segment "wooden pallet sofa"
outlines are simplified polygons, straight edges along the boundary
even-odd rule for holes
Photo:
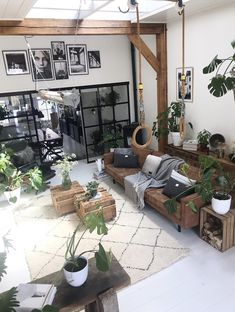
[[[169,198],[162,193],[163,188],[150,188],[145,190],[144,197],[145,203],[149,205],[176,224],[178,227],[178,231],[181,231],[181,227],[185,229],[191,228],[195,226],[199,225],[199,213],[195,213],[186,205],[190,201],[194,201],[198,208],[202,207],[203,204],[198,194],[192,194],[184,197],[180,199],[177,203],[177,210],[174,214],[169,214],[164,205],[164,202]],[[131,148],[138,157],[139,168],[126,168],[114,167],[113,161],[114,161],[114,152],[106,153],[104,156],[104,160],[105,172],[113,178],[113,182],[117,182],[123,186],[124,186],[124,178],[129,175],[132,175],[140,171],[144,163],[147,156],[150,155],[160,156],[163,155],[162,153],[148,149],[137,149],[133,147]],[[190,166],[189,173],[189,178],[196,179],[198,175],[198,168]]]

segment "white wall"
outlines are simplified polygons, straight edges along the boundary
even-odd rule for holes
[[[89,69],[89,75],[77,75],[69,76],[69,79],[63,80],[42,81],[37,82],[38,86],[36,89],[35,82],[33,82],[31,74],[23,75],[7,76],[4,65],[3,58],[0,56],[0,75],[1,79],[0,88],[0,92],[8,92],[52,88],[90,85],[97,84],[108,83],[126,81],[130,81],[131,116],[133,116],[133,93],[131,65],[130,43],[127,36],[35,36],[28,39],[31,48],[51,48],[51,41],[63,41],[67,44],[87,44],[87,50],[99,50],[101,59],[101,68]],[[0,36],[0,44],[1,50],[27,50],[27,46],[23,36]]]
[[[193,103],[186,102],[186,118],[193,123],[196,136],[199,131],[205,128],[213,133],[221,133],[225,138],[227,143],[231,146],[231,141],[235,140],[235,102],[232,92],[220,98],[216,98],[209,93],[207,86],[212,75],[206,75],[202,74],[202,70],[213,58],[217,54],[222,58],[232,55],[234,51],[231,46],[231,41],[235,39],[234,28],[235,4],[226,7],[202,12],[196,15],[187,17],[187,4],[186,7],[186,36],[185,67],[194,67]],[[176,98],[176,68],[181,66],[181,27],[180,16],[178,21],[173,23],[168,23],[168,97],[169,103]]]

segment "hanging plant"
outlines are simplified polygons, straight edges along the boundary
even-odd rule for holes
[[[215,76],[213,77],[208,85],[209,92],[214,96],[216,97],[220,97],[224,95],[229,91],[235,89],[235,52],[233,55],[223,59],[219,59],[217,54],[216,56],[215,56],[209,65],[203,68],[203,74],[206,74],[214,72],[217,69]],[[233,49],[235,49],[235,39],[231,44]],[[226,66],[224,70],[224,72],[222,64]]]

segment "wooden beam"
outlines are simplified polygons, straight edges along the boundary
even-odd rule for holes
[[[136,48],[141,51],[141,53],[143,56],[156,72],[160,71],[159,70],[159,63],[156,57],[145,43],[142,39],[137,36],[139,35],[128,35],[128,37],[129,39]]]
[[[137,28],[136,24],[133,24],[128,21],[96,21],[82,20],[78,23],[78,27],[76,27],[77,23],[77,20],[46,19],[26,19],[22,21],[0,21],[0,35],[75,35],[73,34],[82,35],[122,35],[137,34]],[[141,34],[155,34],[162,33],[165,24],[155,24],[147,23],[145,24],[141,24]]]
[[[164,32],[156,36],[157,46],[157,56],[159,63],[159,70],[157,78],[157,114],[166,110],[168,105],[167,104],[168,99],[167,94],[168,90],[167,89],[167,33],[166,28],[165,26]],[[160,143],[158,147],[160,151],[164,152],[164,147],[167,143],[167,137],[164,137],[159,139],[158,143]]]

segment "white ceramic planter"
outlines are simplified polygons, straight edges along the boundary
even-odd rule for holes
[[[212,203],[211,201],[212,207],[212,209],[217,213],[222,215],[227,213],[230,209],[231,203],[231,197],[229,194],[230,198],[226,200],[215,199],[217,198],[212,197]]]
[[[21,188],[21,187],[18,188],[12,191],[6,191],[4,192],[5,196],[7,199],[9,204],[12,205],[16,205],[18,202],[20,198]],[[16,198],[16,201],[14,203],[11,201],[9,200],[13,198]]]
[[[180,135],[180,132],[171,132],[172,139],[174,147],[175,146],[181,146],[183,142],[183,140]]]
[[[80,286],[85,283],[86,280],[88,275],[88,262],[86,258],[84,257],[80,257],[86,260],[86,266],[81,270],[76,272],[72,272],[68,271],[64,268],[63,269],[65,278],[68,284],[74,287],[76,287]]]

